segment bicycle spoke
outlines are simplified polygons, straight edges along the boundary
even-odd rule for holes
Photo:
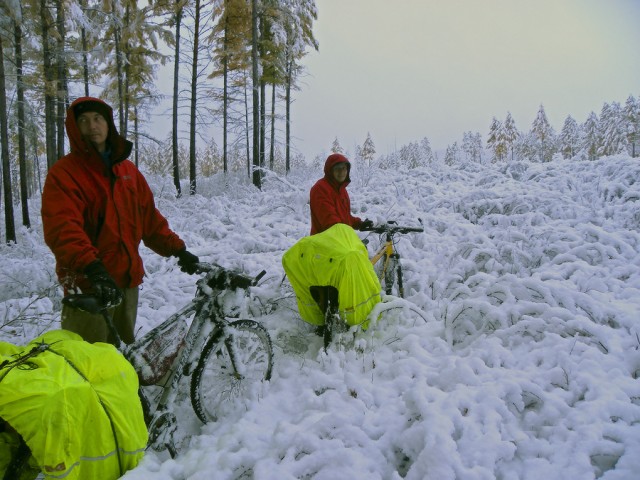
[[[237,320],[229,324],[224,335],[219,332],[208,339],[193,375],[191,386],[191,398],[194,410],[202,422],[216,421],[219,416],[230,412],[252,399],[255,385],[270,378],[272,365],[272,346],[267,331],[257,322],[250,320]]]

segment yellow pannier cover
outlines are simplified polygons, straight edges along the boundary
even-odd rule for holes
[[[104,343],[89,344],[76,334],[62,329],[43,334],[24,347],[19,347],[0,341],[0,417],[6,421],[24,438],[45,478],[73,480],[114,480],[136,466],[144,454],[148,437],[138,393],[138,378],[134,369],[114,346]],[[26,356],[24,361],[12,367],[10,362]],[[37,345],[47,346],[29,355]]]
[[[338,291],[340,316],[350,325],[361,325],[366,328],[366,320],[369,313],[380,300],[381,286],[368,257],[367,249],[351,226],[343,224],[337,224],[323,232],[303,238],[286,251],[282,260],[284,269],[294,289],[300,314],[305,321],[315,325],[324,325],[324,317],[319,307],[311,295],[309,286],[334,286]]]

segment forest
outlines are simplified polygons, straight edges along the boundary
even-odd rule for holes
[[[29,226],[27,199],[39,191],[48,168],[65,153],[64,117],[69,104],[78,96],[100,96],[114,107],[119,132],[134,142],[136,165],[146,146],[156,147],[169,159],[177,195],[181,195],[181,178],[188,178],[190,194],[197,190],[197,152],[198,136],[215,126],[222,129],[221,169],[227,173],[232,159],[242,156],[254,184],[260,188],[262,166],[273,167],[276,121],[284,132],[285,168],[290,169],[290,105],[302,71],[301,60],[308,48],[319,48],[311,27],[318,15],[313,0],[224,0],[208,2],[193,0],[140,2],[128,0],[39,0],[2,0],[0,27],[0,105],[3,184],[7,241],[15,241],[15,225],[12,209],[17,196],[23,208],[22,224]],[[171,102],[171,139],[157,139],[150,133],[152,108],[164,99]],[[157,91],[158,68],[167,64],[173,65],[173,92],[168,100]]]
[[[243,172],[258,189],[267,170],[285,173],[308,161],[293,153],[290,106],[305,74],[302,60],[309,51],[320,48],[312,29],[318,13],[314,0],[187,0],[148,2],[125,0],[0,0],[0,132],[3,212],[6,242],[16,242],[14,206],[20,204],[22,225],[30,227],[28,199],[39,194],[48,168],[65,153],[64,115],[71,101],[78,96],[100,96],[113,105],[119,132],[134,142],[133,161],[147,172],[171,176],[178,197],[186,184],[189,194],[197,193],[198,179],[220,172]],[[469,131],[442,152],[434,152],[427,136],[386,155],[378,155],[370,134],[352,155],[353,161],[382,168],[417,167],[443,161],[447,166],[467,162],[489,163],[521,161],[546,162],[561,159],[594,160],[602,156],[624,153],[637,158],[640,148],[640,100],[631,95],[623,102],[604,103],[599,114],[592,112],[582,124],[568,115],[559,133],[551,127],[542,104],[529,129],[519,130],[509,112],[503,122],[493,117],[486,135]],[[159,138],[153,133],[154,110],[161,103],[171,105],[165,119],[172,124],[169,138]],[[162,94],[158,88],[159,68],[168,66],[173,72],[171,96]],[[337,137],[329,150],[343,151]],[[310,161],[314,166],[324,161],[322,153]]]

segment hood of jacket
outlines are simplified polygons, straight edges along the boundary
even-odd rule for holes
[[[71,150],[74,153],[84,155],[91,155],[92,151],[97,153],[93,146],[83,138],[76,121],[75,111],[77,106],[86,102],[95,102],[101,105],[99,113],[105,116],[109,127],[109,131],[107,139],[108,146],[111,150],[111,155],[112,165],[128,158],[132,150],[133,144],[118,133],[114,120],[112,107],[102,100],[94,97],[80,97],[73,102],[68,108],[65,121],[65,125],[70,144]]]
[[[348,159],[344,155],[337,153],[333,153],[327,157],[324,168],[324,177],[330,184],[336,188],[343,186],[346,187],[350,182],[350,171],[351,165]],[[338,184],[334,178],[332,170],[334,166],[339,163],[347,163],[347,176],[345,180],[342,184]]]

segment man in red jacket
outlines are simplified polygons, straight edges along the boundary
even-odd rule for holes
[[[41,211],[45,241],[55,256],[57,275],[66,292],[92,292],[98,295],[106,305],[111,306],[115,325],[124,343],[133,343],[139,289],[144,273],[143,263],[138,250],[141,240],[152,250],[165,257],[176,256],[181,270],[195,274],[198,257],[187,251],[183,240],[169,228],[168,222],[156,208],[153,195],[144,177],[128,158],[133,144],[117,133],[112,108],[100,99],[89,97],[82,97],[73,102],[67,112],[65,123],[71,152],[60,159],[50,168],[44,186]],[[103,318],[63,306],[62,315],[62,328],[76,332],[89,342],[112,342]]]
[[[311,235],[321,232],[338,223],[346,224],[357,230],[371,227],[374,223],[368,219],[363,220],[352,215],[350,209],[350,199],[346,188],[350,181],[350,162],[343,154],[335,153],[328,156],[324,168],[324,177],[317,181],[310,192],[311,226]]]

